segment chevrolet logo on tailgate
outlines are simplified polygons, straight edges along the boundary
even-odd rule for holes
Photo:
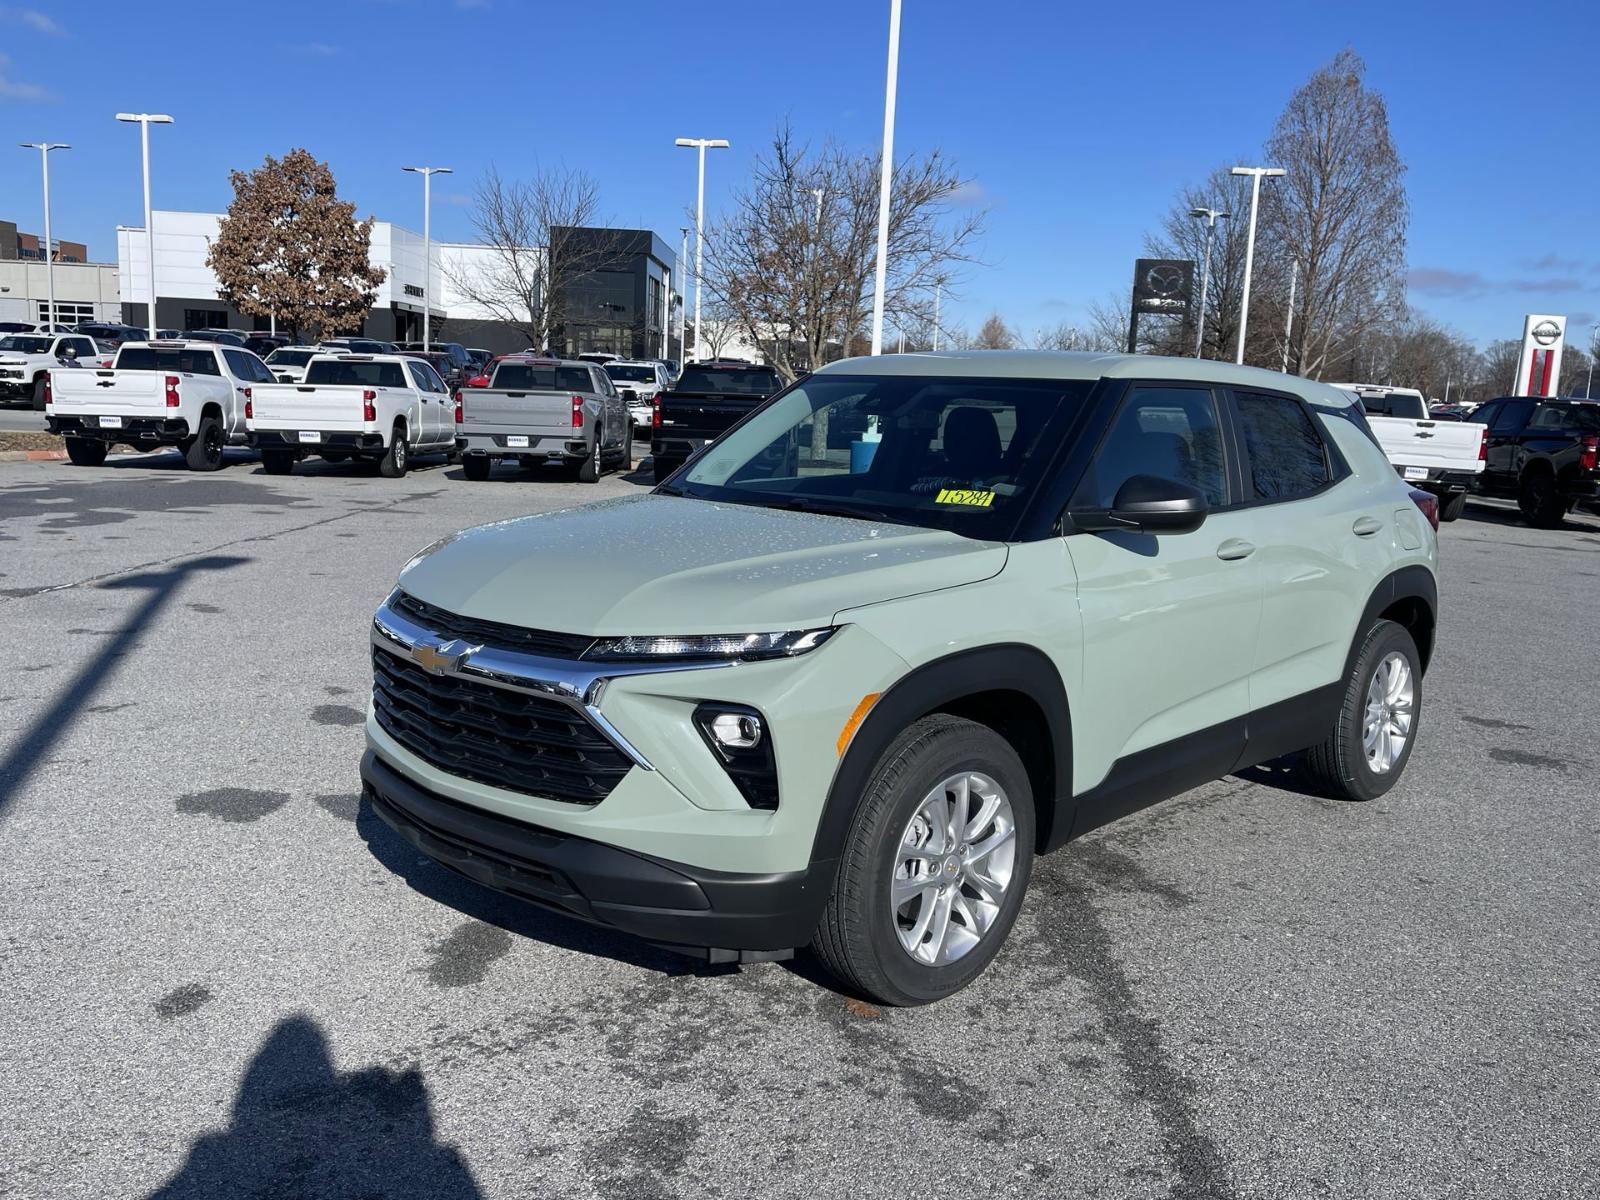
[[[472,653],[482,647],[470,645],[459,638],[440,643],[420,643],[410,648],[411,659],[430,674],[439,675],[458,670]]]

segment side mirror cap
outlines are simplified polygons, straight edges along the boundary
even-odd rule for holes
[[[1178,481],[1151,475],[1134,475],[1121,485],[1109,509],[1070,509],[1068,515],[1076,529],[1089,532],[1120,530],[1159,534],[1189,533],[1201,527],[1208,512],[1206,497],[1198,489]]]

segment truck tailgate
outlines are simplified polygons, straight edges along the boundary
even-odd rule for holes
[[[1484,435],[1485,425],[1469,422],[1418,420],[1387,417],[1368,417],[1369,424],[1391,463],[1402,468],[1408,466],[1457,472],[1478,473],[1484,468],[1479,456],[1479,447]]]
[[[668,436],[714,439],[763,402],[765,397],[697,397],[672,393],[661,397],[661,435]]]
[[[541,390],[528,391],[468,388],[461,390],[462,422],[458,431],[464,433],[496,433],[529,434],[538,437],[567,437],[572,431],[572,393]]]
[[[312,430],[337,432],[362,431],[367,428],[364,411],[368,389],[353,385],[313,385],[277,383],[252,385],[250,428],[257,430]]]
[[[51,375],[52,411],[58,415],[82,415],[105,414],[163,417],[167,416],[165,373],[156,371],[73,368],[52,370]],[[189,376],[179,374],[180,386]]]

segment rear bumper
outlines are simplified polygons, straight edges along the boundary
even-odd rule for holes
[[[456,450],[461,453],[485,454],[494,457],[533,457],[544,459],[559,457],[581,460],[588,456],[588,443],[582,439],[572,439],[565,435],[553,435],[489,433],[458,434],[455,442]],[[514,446],[509,444],[509,439],[515,436],[526,437],[527,446]]]
[[[140,417],[121,417],[119,426],[113,428],[101,427],[99,415],[65,416],[47,414],[46,420],[48,431],[54,434],[115,443],[124,442],[135,444],[176,444],[188,438],[190,431],[186,420],[178,418]]]
[[[364,792],[379,817],[415,848],[436,861],[488,887],[710,962],[765,961],[789,957],[794,948],[810,943],[831,880],[831,864],[815,864],[803,871],[754,875],[719,872],[628,851],[596,841],[524,824],[447,798],[413,784],[370,749],[360,763]]]
[[[385,448],[382,434],[365,432],[322,432],[318,442],[302,442],[298,430],[251,430],[247,435],[247,443],[254,448],[290,448],[312,454],[328,449],[350,452],[362,452],[381,453]]]
[[[680,437],[675,435],[666,437],[654,436],[651,443],[652,454],[658,458],[681,459],[686,458],[697,451],[713,439],[709,437]]]

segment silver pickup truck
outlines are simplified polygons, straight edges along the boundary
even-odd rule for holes
[[[630,468],[632,457],[632,423],[626,404],[603,369],[586,361],[508,360],[498,363],[488,388],[464,388],[457,392],[456,447],[468,480],[487,480],[495,460],[512,459],[527,468],[554,462],[574,472],[580,482],[596,482],[607,467]]]

